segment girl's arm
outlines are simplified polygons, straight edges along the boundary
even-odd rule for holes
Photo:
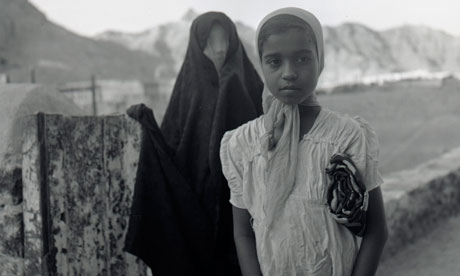
[[[379,187],[369,191],[369,202],[366,220],[366,228],[358,254],[357,258],[355,262],[352,275],[355,276],[366,276],[375,275],[380,259],[382,252],[388,236],[382,195],[380,187]]]
[[[251,217],[249,213],[246,209],[241,209],[233,206],[234,235],[234,238],[238,256],[239,263],[243,276],[262,276],[256,250],[255,236],[252,228],[250,222]]]

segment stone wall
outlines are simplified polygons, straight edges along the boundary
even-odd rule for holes
[[[68,117],[60,115],[39,114],[30,118],[23,150],[22,177],[23,181],[24,253],[24,271],[26,275],[146,275],[145,265],[128,253],[123,252],[124,235],[127,229],[140,143],[140,128],[135,122],[122,116],[90,117]]]
[[[23,235],[24,229],[22,209],[23,205],[22,172],[22,147],[25,131],[28,127],[26,117],[37,112],[42,111],[71,115],[81,115],[82,111],[53,87],[34,84],[0,84],[0,199],[0,275],[22,275],[24,271],[24,254]]]
[[[438,158],[425,163],[411,170],[402,171],[391,175],[385,178],[385,182],[382,187],[384,197],[389,237],[383,255],[383,261],[391,256],[405,246],[419,238],[427,233],[446,218],[460,212],[460,147],[449,152]]]
[[[23,271],[23,255],[24,251],[23,242],[23,224],[22,205],[23,201],[21,168],[14,166],[0,168],[0,275],[22,275]]]

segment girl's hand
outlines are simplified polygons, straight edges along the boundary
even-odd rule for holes
[[[254,233],[250,222],[251,218],[249,212],[245,209],[241,209],[233,206],[234,235],[235,243],[237,251],[240,266],[243,276],[262,276],[257,256],[256,246]]]

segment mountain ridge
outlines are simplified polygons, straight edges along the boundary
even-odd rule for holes
[[[174,80],[182,64],[188,42],[189,29],[192,21],[199,14],[192,10],[187,11],[180,20],[160,24],[136,33],[129,33],[112,30],[93,37],[85,37],[74,33],[48,20],[46,15],[26,0],[0,0],[0,76],[7,74],[12,82],[26,82],[30,80],[30,71],[34,70],[38,82],[57,83],[88,80],[93,73],[99,78],[112,79],[135,79],[147,82],[169,83]],[[337,26],[324,26],[325,54],[325,68],[320,79],[320,86],[333,86],[338,84],[359,82],[366,78],[383,74],[407,72],[422,70],[430,72],[446,71],[460,73],[460,37],[424,26],[407,25],[378,32],[360,23],[345,23]],[[235,21],[238,33],[249,57],[259,71],[258,59],[254,45],[255,29],[241,22]]]
[[[367,77],[381,74],[398,73],[419,70],[423,70],[436,72],[441,71],[460,72],[460,37],[454,36],[445,32],[421,25],[404,25],[380,31],[375,30],[363,24],[352,22],[348,22],[335,26],[323,26],[325,45],[325,67],[320,80],[320,84],[327,86],[343,83],[358,82]],[[152,45],[159,40],[174,53],[174,67],[173,71],[177,71],[181,65],[188,39],[188,31],[191,21],[199,14],[190,9],[179,21],[169,22],[155,26],[143,32],[135,34],[135,38],[129,33],[117,32],[125,38],[122,42],[114,36],[104,33],[95,36],[96,39],[106,40],[122,44],[131,49],[143,50],[135,44],[144,41],[143,46],[149,48],[152,55],[155,49]],[[256,52],[254,45],[255,35],[255,29],[239,21],[235,21],[239,35],[252,61],[258,67]],[[152,38],[150,31],[155,32],[162,28],[163,35]],[[170,39],[168,33],[174,33],[176,41]]]
[[[33,69],[35,73],[37,81],[45,83],[59,83],[71,81],[88,80],[93,73],[99,78],[140,79],[151,79],[156,68],[156,64],[162,63],[159,59],[144,52],[129,50],[117,43],[93,39],[76,34],[48,20],[42,12],[26,0],[0,0],[0,74],[8,74],[11,81],[16,82],[25,82],[30,81],[29,71]]]

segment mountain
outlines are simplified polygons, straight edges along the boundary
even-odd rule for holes
[[[332,86],[343,83],[360,82],[365,78],[378,76],[384,74],[423,70],[430,72],[447,71],[460,72],[460,37],[456,37],[440,31],[421,26],[404,26],[384,31],[377,31],[358,23],[346,23],[335,27],[325,26],[324,31],[326,65],[320,80],[320,86]],[[144,32],[135,34],[108,32],[98,35],[95,39],[110,41],[121,44],[131,49],[142,50],[154,56],[160,56],[169,51],[174,67],[169,66],[168,73],[177,72],[183,60],[189,33],[190,22],[198,15],[190,9],[181,20],[156,26]],[[254,29],[240,22],[236,22],[238,33],[253,63],[258,66],[254,44],[255,34]],[[160,51],[158,45],[162,46]]]
[[[352,82],[358,80],[364,76],[380,74],[380,73],[398,71],[398,67],[397,62],[393,56],[387,41],[377,32],[363,25],[357,24],[348,23],[335,27],[324,27],[325,54],[325,68],[322,77],[322,81],[327,84],[338,82]]]
[[[398,61],[403,70],[408,70],[416,68],[429,68],[435,71],[460,71],[460,37],[454,37],[444,32],[435,30],[424,26],[403,26],[403,27],[391,29],[381,33],[390,46],[393,55]]]
[[[54,83],[88,80],[92,73],[101,79],[137,79],[141,81],[152,81],[163,82],[169,84],[173,82],[183,60],[187,46],[190,26],[197,13],[190,9],[179,21],[158,25],[139,33],[125,33],[114,31],[105,32],[93,38],[89,38],[77,35],[48,20],[45,15],[26,0],[0,0],[0,80],[3,74],[8,74],[12,82],[25,82],[30,80],[30,70],[34,69],[37,82]],[[383,74],[423,70],[430,72],[449,71],[458,73],[460,69],[460,37],[456,37],[440,31],[421,26],[404,26],[379,32],[360,24],[348,23],[337,26],[324,26],[326,65],[320,80],[320,86],[326,87],[346,83],[360,82],[369,77],[375,78]],[[249,26],[237,21],[235,24],[244,46],[251,60],[258,67],[256,52],[254,44],[255,30]]]
[[[77,35],[48,20],[45,15],[26,0],[0,0],[0,74],[8,74],[12,82],[26,82],[30,80],[30,71],[33,67],[35,73],[35,77],[38,82],[49,83],[59,83],[71,81],[89,80],[91,74],[96,74],[97,78],[133,79],[148,80],[154,76],[157,64],[161,64],[165,61],[142,51],[129,50],[116,43],[88,38]]]
[[[328,84],[361,82],[365,80],[393,77],[398,78],[402,73],[409,72],[412,76],[414,72],[436,72],[445,71],[460,73],[460,37],[455,37],[446,33],[423,26],[412,26],[408,25],[384,31],[378,32],[359,24],[346,23],[336,27],[325,27],[324,31],[326,63],[322,78],[323,84]]]
[[[115,31],[108,31],[97,35],[95,38],[102,41],[109,41],[117,43],[126,47],[132,50],[139,50],[158,58],[162,57],[173,62],[165,63],[158,71],[159,73],[158,77],[166,77],[174,76],[179,70],[184,58],[188,43],[189,35],[189,30],[192,22],[199,14],[192,9],[189,9],[178,22],[171,22],[159,25],[139,33],[126,33]],[[256,60],[256,53],[253,42],[255,35],[255,31],[250,27],[240,22],[235,22],[239,36],[250,58],[255,64]]]

